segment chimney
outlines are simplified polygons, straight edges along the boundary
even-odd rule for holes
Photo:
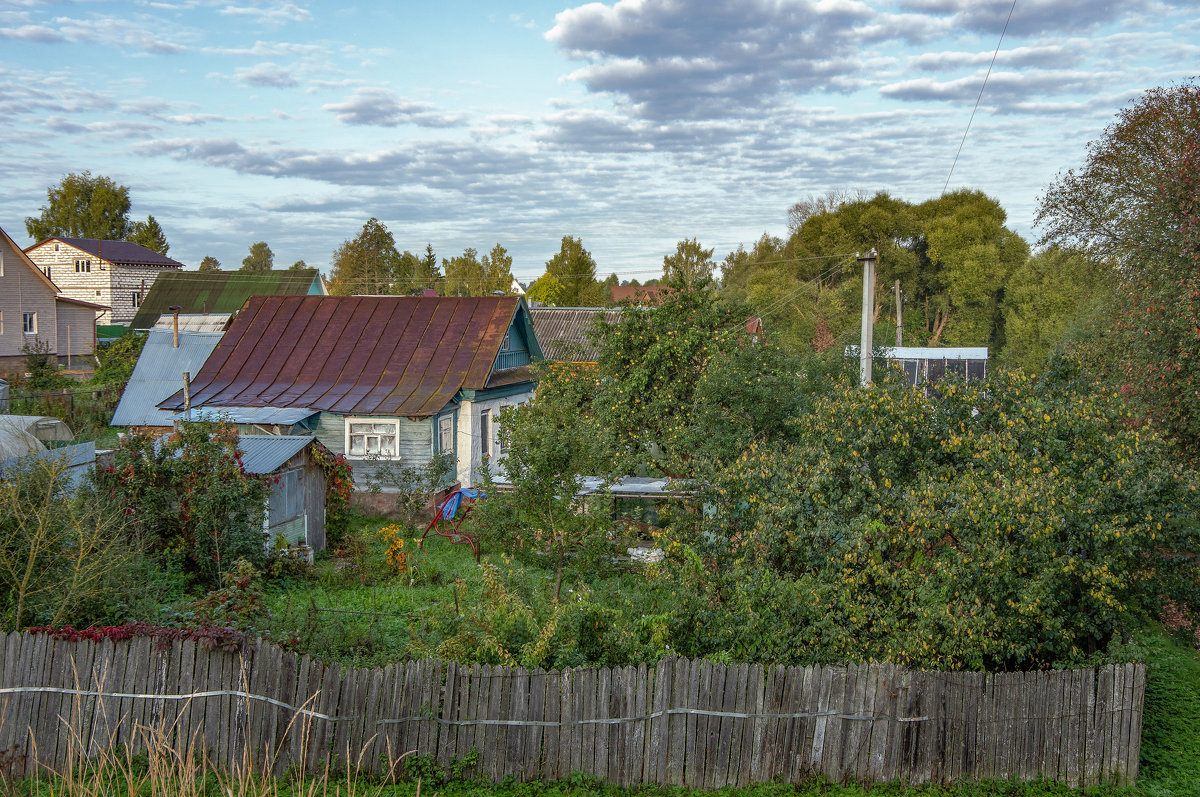
[[[180,308],[182,307],[173,305],[168,308],[173,314],[173,348],[179,348],[179,320],[178,322]]]

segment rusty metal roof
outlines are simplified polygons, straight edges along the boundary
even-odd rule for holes
[[[506,333],[517,312],[526,312],[518,297],[406,297],[254,296],[248,300],[191,384],[192,406],[301,407],[347,415],[429,416],[438,412],[462,389],[484,389]],[[182,409],[182,391],[158,405],[166,409]]]

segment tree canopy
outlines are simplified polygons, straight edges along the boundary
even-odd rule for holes
[[[1115,285],[1103,324],[1094,324],[1080,342],[1101,376],[1139,402],[1147,418],[1170,435],[1194,461],[1200,461],[1200,338],[1200,117],[1200,86],[1193,82],[1151,89],[1120,112],[1101,137],[1089,144],[1083,167],[1060,174],[1041,199],[1036,220],[1045,231],[1043,240],[1078,249],[1106,270]]]
[[[198,271],[219,271],[221,264],[218,259],[210,255],[206,255],[202,259],[198,267]]]
[[[573,236],[562,236],[560,250],[546,264],[545,277],[552,277],[562,287],[555,303],[562,306],[600,306],[606,303],[606,298],[596,278],[596,263],[590,252],[583,248],[581,239]]]
[[[240,271],[257,272],[272,270],[274,263],[274,254],[265,240],[253,243],[250,247],[248,255],[243,259]]]
[[[665,282],[690,288],[700,287],[711,280],[715,266],[712,258],[714,249],[703,249],[696,238],[678,241],[675,253],[663,257],[663,278]]]
[[[163,230],[152,214],[148,216],[145,222],[135,222],[130,226],[130,230],[126,238],[130,242],[135,243],[160,254],[166,255],[170,247],[165,237]]]
[[[331,277],[331,292],[335,295],[376,295],[392,293],[400,258],[392,235],[385,225],[373,216],[365,223],[357,236],[342,243],[333,253]]]
[[[25,224],[28,235],[36,241],[52,237],[95,238],[105,240],[124,240],[131,227],[128,216],[130,209],[129,187],[117,184],[110,178],[85,172],[66,174],[57,186],[50,187],[47,192],[47,204],[41,207],[39,217],[26,217]]]

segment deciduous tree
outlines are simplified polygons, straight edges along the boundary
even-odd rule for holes
[[[250,247],[248,255],[243,259],[240,271],[255,272],[269,271],[273,268],[274,260],[274,254],[265,240],[253,243]]]
[[[219,271],[221,264],[219,260],[213,256],[205,255],[201,261],[198,268],[199,271]]]
[[[675,253],[663,257],[663,280],[668,284],[689,289],[701,286],[711,281],[715,264],[712,259],[713,249],[703,249],[695,238],[678,241]]]
[[[52,236],[102,239],[107,240],[123,240],[129,231],[130,189],[104,176],[94,176],[88,171],[66,174],[57,186],[49,188],[47,192],[47,205],[41,206],[39,217],[26,217],[25,222],[28,235],[38,242]]]
[[[332,255],[331,292],[335,295],[377,295],[394,293],[399,257],[392,234],[382,222],[372,217],[365,223],[355,239],[344,241]]]
[[[605,303],[606,298],[596,279],[596,263],[590,252],[583,248],[581,239],[571,236],[564,236],[561,241],[560,252],[554,255],[546,264],[545,275],[555,278],[562,287],[562,293],[558,298],[557,304],[564,306],[599,306]]]

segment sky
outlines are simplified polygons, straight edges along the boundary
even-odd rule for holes
[[[652,278],[680,239],[695,237],[718,257],[767,233],[786,237],[789,205],[834,189],[881,191],[915,203],[964,186],[999,199],[1013,229],[1033,240],[1036,199],[1058,172],[1076,166],[1119,109],[1148,89],[1200,74],[1200,3],[1141,0],[909,0],[900,3],[847,0],[624,0],[583,4],[455,0],[360,3],[275,0],[148,0],[141,2],[0,0],[0,227],[27,246],[24,221],[46,203],[46,191],[67,173],[87,170],[130,187],[133,220],[153,214],[166,232],[171,256],[194,268],[206,254],[236,269],[254,241],[267,240],[280,268],[301,259],[328,272],[334,250],[374,216],[388,226],[401,250],[422,251],[429,242],[440,257],[505,245],[521,280],[539,276],[564,235],[580,236],[604,275]],[[963,137],[990,65],[992,70],[965,141]]]

